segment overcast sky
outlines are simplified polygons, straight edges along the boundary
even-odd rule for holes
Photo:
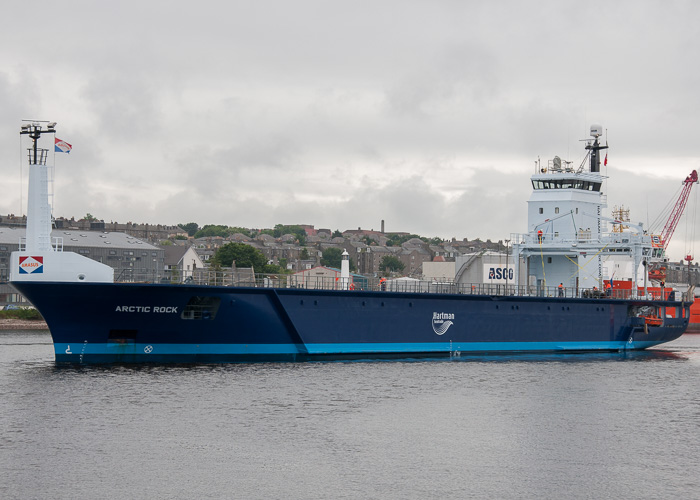
[[[535,159],[558,156],[580,163],[590,123],[600,123],[609,134],[608,204],[629,207],[633,221],[651,223],[677,195],[683,179],[700,164],[700,1],[377,1],[131,1],[66,1],[6,2],[0,19],[0,163],[3,170],[0,213],[21,212],[20,164],[25,165],[23,198],[26,205],[26,156],[18,134],[22,119],[56,120],[58,137],[74,145],[71,154],[56,154],[55,215],[80,218],[88,212],[107,221],[174,224],[188,222],[256,227],[302,223],[333,229],[378,228],[384,218],[387,231],[404,231],[430,236],[501,240],[527,229],[526,211]],[[669,251],[675,261],[691,251],[696,197],[694,193]]]

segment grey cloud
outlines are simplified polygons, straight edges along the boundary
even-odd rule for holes
[[[156,3],[126,1],[108,4],[69,1],[44,5],[31,21],[39,37],[27,37],[22,21],[37,10],[16,1],[4,6],[0,43],[0,102],[5,120],[0,122],[0,163],[11,173],[18,161],[17,130],[21,118],[41,118],[59,121],[59,136],[74,145],[73,154],[61,158],[57,171],[57,207],[66,215],[98,214],[106,219],[160,222],[191,220],[250,226],[303,222],[333,228],[377,226],[382,218],[393,229],[431,235],[501,239],[511,232],[526,230],[524,216],[533,160],[558,155],[579,162],[588,125],[599,121],[609,132],[611,162],[609,204],[628,203],[635,217],[660,210],[658,199],[674,193],[686,170],[699,157],[700,101],[696,98],[700,69],[696,62],[700,39],[700,5],[695,2],[603,2],[547,1],[534,3],[473,1],[328,3],[323,1],[170,3],[165,10]],[[0,211],[17,212],[14,190],[7,186],[0,200]],[[640,162],[665,166],[664,174],[636,170]]]

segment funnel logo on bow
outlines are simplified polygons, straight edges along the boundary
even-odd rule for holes
[[[43,256],[19,256],[19,274],[36,274],[43,273]]]
[[[452,320],[456,319],[454,313],[434,312],[432,320],[432,325],[434,332],[438,335],[442,335],[454,324]]]

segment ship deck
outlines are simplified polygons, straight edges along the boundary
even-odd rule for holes
[[[119,283],[148,283],[214,286],[317,290],[381,291],[416,294],[415,293],[478,295],[522,297],[590,298],[594,299],[645,300],[659,300],[668,299],[669,291],[650,287],[645,295],[641,288],[635,297],[633,288],[615,289],[605,292],[600,288],[587,289],[555,286],[528,286],[511,283],[456,283],[451,280],[423,280],[405,277],[390,279],[353,274],[345,280],[339,276],[313,276],[306,274],[271,274],[253,273],[248,270],[225,270],[221,271],[197,270],[193,272],[171,273],[165,276],[139,276],[123,274],[114,279]],[[686,293],[677,292],[669,299],[673,301],[686,301]]]

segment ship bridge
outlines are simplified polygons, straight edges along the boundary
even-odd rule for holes
[[[609,147],[600,143],[603,128],[593,124],[590,133],[592,138],[586,141],[586,156],[577,168],[572,167],[573,163],[556,156],[545,165],[539,159],[535,163],[535,172],[531,177],[532,191],[528,204],[528,233],[510,235],[517,267],[515,275],[519,281],[526,277],[527,285],[539,290],[562,285],[567,288],[583,289],[597,287],[602,290],[605,279],[633,279],[636,283],[640,267],[653,253],[652,241],[640,225],[626,223],[632,230],[608,232],[607,222],[617,224],[621,222],[603,216],[602,211],[607,205],[607,199],[603,191],[605,177],[600,173],[601,151]]]

